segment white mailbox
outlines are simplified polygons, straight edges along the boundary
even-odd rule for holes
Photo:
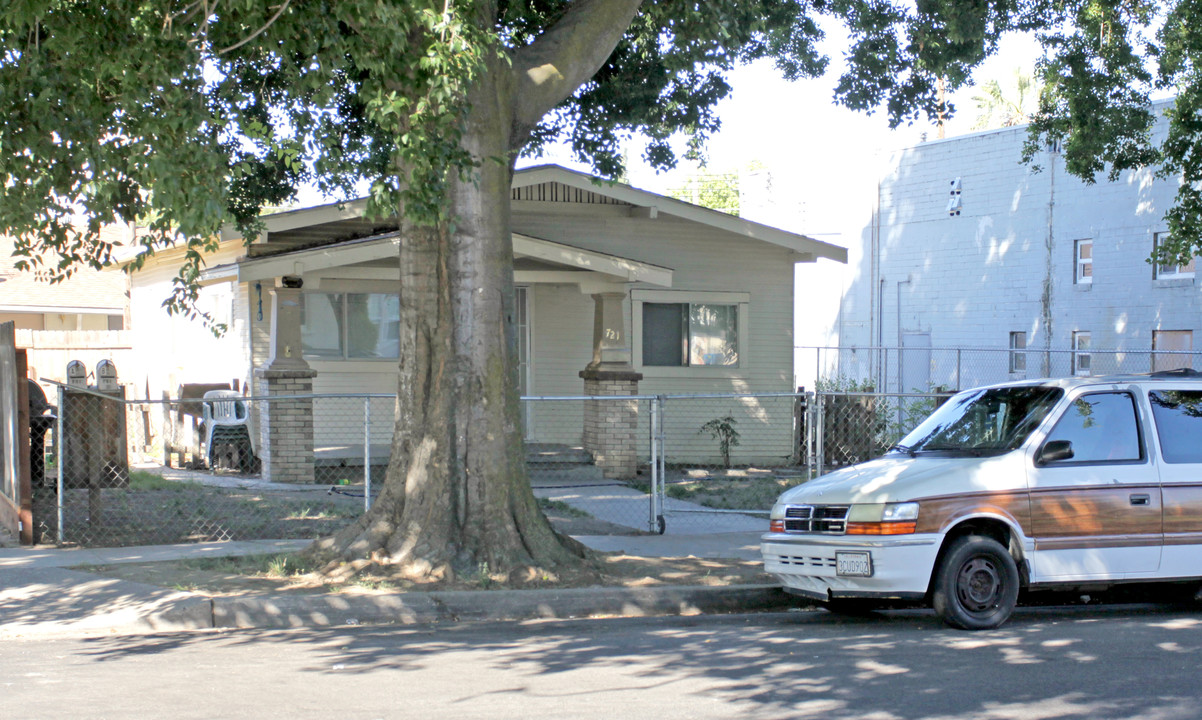
[[[103,359],[97,363],[95,370],[95,376],[98,390],[105,392],[109,392],[118,390],[117,377],[117,372],[114,364],[111,360]]]
[[[86,387],[87,383],[87,372],[86,367],[81,361],[73,360],[68,363],[66,371],[67,385],[74,387]]]

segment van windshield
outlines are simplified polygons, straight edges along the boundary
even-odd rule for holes
[[[965,391],[951,398],[904,438],[889,452],[911,454],[933,452],[976,456],[1002,453],[1018,448],[1042,421],[1064,394],[1061,388],[1042,386],[1022,386]]]

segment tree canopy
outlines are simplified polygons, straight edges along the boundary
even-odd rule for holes
[[[513,59],[533,51],[546,30],[588,13],[567,0],[507,0],[455,2],[161,0],[14,0],[0,16],[0,101],[7,112],[0,122],[0,174],[5,178],[0,227],[25,239],[29,262],[53,277],[80,263],[103,265],[112,249],[97,241],[96,224],[118,219],[148,226],[147,245],[185,237],[197,252],[227,222],[252,233],[260,206],[285,202],[304,181],[341,196],[368,182],[377,213],[393,212],[403,200],[408,213],[438,217],[447,170],[468,171],[482,159],[468,157],[459,141],[466,92],[490,55]],[[953,90],[969,82],[972,71],[1008,32],[1036,32],[1049,52],[1036,73],[1045,86],[1028,155],[1046,141],[1060,142],[1070,171],[1087,179],[1153,163],[1187,180],[1169,221],[1182,255],[1198,249],[1183,239],[1198,236],[1202,197],[1192,188],[1202,176],[1193,117],[1201,100],[1196,74],[1198,6],[1183,0],[1002,0],[993,2],[842,0],[666,1],[641,4],[600,67],[524,134],[524,152],[536,152],[551,141],[565,141],[603,177],[616,177],[621,171],[620,140],[639,131],[650,138],[644,161],[665,169],[676,162],[670,138],[684,132],[690,153],[701,153],[707,136],[720,125],[714,105],[731,91],[723,73],[738,63],[768,56],[788,78],[814,77],[827,67],[816,47],[823,23],[844,23],[852,39],[834,98],[851,108],[888,111],[893,124],[939,115],[939,77]],[[1177,94],[1168,139],[1152,139],[1150,96],[1158,90]],[[84,214],[92,231],[78,237],[64,220]],[[194,276],[200,257],[193,252],[181,280]]]

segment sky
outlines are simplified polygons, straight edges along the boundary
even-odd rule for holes
[[[755,219],[819,237],[833,231],[804,210],[793,206],[806,200],[789,196],[800,192],[812,197],[814,188],[805,178],[822,177],[818,186],[830,192],[830,196],[812,204],[828,208],[838,201],[838,189],[844,181],[879,175],[882,160],[891,152],[937,137],[934,124],[919,123],[890,130],[885,113],[867,114],[835,105],[832,92],[843,64],[838,48],[848,46],[844,34],[831,31],[823,47],[831,59],[831,69],[821,78],[791,82],[784,80],[770,62],[761,62],[735,69],[728,78],[733,91],[717,108],[723,127],[708,142],[708,172],[728,172],[746,168],[752,162],[762,163],[773,176],[776,208]],[[1040,51],[1037,42],[1028,36],[1005,37],[997,55],[982,64],[974,78],[979,81],[998,79],[1005,87],[1017,67],[1031,73]],[[636,142],[627,151],[633,162],[627,173],[633,186],[659,193],[681,185],[690,174],[704,171],[685,162],[674,171],[659,174],[638,160],[642,145]],[[949,98],[959,111],[944,127],[948,137],[970,132],[977,115],[972,97],[978,88],[964,88]],[[551,162],[587,172],[591,168],[574,160],[567,148],[556,148],[540,157],[519,160],[519,167]]]

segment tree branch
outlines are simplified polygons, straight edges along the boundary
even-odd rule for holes
[[[515,74],[516,105],[514,115],[515,126],[525,131],[534,127],[546,113],[567,98],[599,70],[628,28],[643,0],[577,0],[569,4],[564,15],[532,44],[516,51],[513,60],[513,70]]]
[[[218,56],[236,49],[249,42],[268,29],[287,9],[292,0],[285,0],[274,15],[260,28],[257,31],[233,45],[217,51]]]

